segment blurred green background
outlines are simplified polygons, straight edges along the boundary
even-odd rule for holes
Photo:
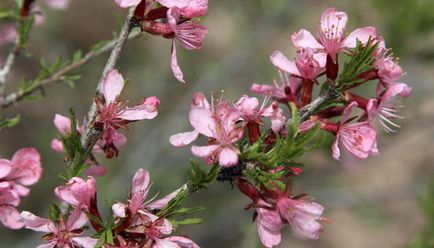
[[[210,29],[202,50],[191,52],[178,47],[179,62],[188,84],[183,85],[174,79],[169,69],[170,41],[148,35],[128,42],[117,68],[131,81],[121,97],[133,103],[144,96],[157,95],[161,101],[160,113],[156,119],[132,124],[127,136],[129,141],[118,158],[111,161],[99,158],[109,169],[108,175],[97,180],[101,208],[105,208],[104,199],[124,201],[135,171],[140,167],[150,170],[153,182],[152,192],[168,193],[180,186],[187,177],[188,161],[192,156],[187,148],[173,148],[167,140],[171,134],[189,130],[188,117],[189,105],[192,94],[197,91],[207,92],[225,90],[225,98],[231,99],[246,93],[252,83],[268,83],[278,75],[269,61],[269,55],[277,48],[293,58],[295,50],[290,44],[289,35],[303,27],[315,33],[322,11],[329,6],[349,13],[348,31],[361,26],[374,25],[400,60],[401,65],[407,73],[403,80],[414,88],[414,95],[405,104],[401,130],[396,134],[381,133],[379,140],[380,156],[357,162],[344,159],[342,164],[332,160],[329,146],[310,153],[304,159],[308,166],[306,172],[296,181],[295,192],[310,192],[326,209],[325,215],[332,221],[319,240],[314,241],[296,237],[288,228],[284,231],[283,242],[279,247],[321,247],[328,248],[407,247],[429,224],[419,205],[419,195],[434,178],[434,152],[432,145],[434,138],[434,0],[368,0],[364,1],[290,0],[255,0],[245,1],[220,0],[210,1],[209,14],[200,21]],[[14,116],[19,113],[22,120],[18,126],[0,132],[0,157],[10,158],[18,148],[35,146],[42,155],[44,171],[43,179],[32,188],[31,195],[23,200],[20,209],[31,211],[41,216],[47,216],[47,204],[56,200],[53,191],[62,181],[56,176],[62,171],[63,157],[49,148],[50,140],[58,135],[52,121],[56,112],[67,116],[69,107],[75,107],[78,116],[84,116],[88,109],[108,53],[81,68],[82,78],[73,89],[63,83],[44,88],[45,100],[23,102],[4,111],[5,116]],[[77,48],[86,51],[98,41],[111,38],[113,30],[117,29],[125,13],[111,1],[71,0],[72,4],[67,11],[56,11],[43,7],[47,22],[33,30],[29,50],[31,58],[19,57],[8,90],[16,89],[20,77],[31,78],[38,73],[37,57],[52,61],[60,55],[68,59]],[[255,225],[251,223],[252,212],[244,212],[243,207],[250,201],[228,184],[215,183],[212,187],[193,196],[190,204],[204,206],[208,209],[199,214],[204,219],[204,224],[182,228],[179,233],[188,235],[204,248],[231,247],[249,248],[260,247]],[[13,231],[0,227],[1,247],[33,247],[40,242],[40,234],[25,230]],[[0,56],[5,57],[8,47],[2,47]]]

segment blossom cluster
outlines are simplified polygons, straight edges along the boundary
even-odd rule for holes
[[[171,57],[171,68],[174,76],[181,82],[185,83],[182,72],[178,64],[177,60],[176,39],[186,50],[195,50],[200,49],[208,31],[207,27],[196,22],[195,18],[203,16],[207,14],[208,6],[208,0],[114,0],[121,8],[136,7],[135,13],[135,17],[140,23],[141,29],[145,32],[172,40]],[[162,6],[154,8],[155,2]]]
[[[297,50],[295,60],[289,60],[281,51],[275,51],[270,57],[272,64],[277,68],[282,82],[273,85],[255,84],[250,87],[251,92],[266,96],[261,107],[257,98],[246,96],[232,102],[221,99],[208,101],[202,93],[198,93],[193,96],[189,118],[193,131],[176,134],[170,137],[171,144],[175,146],[186,146],[202,136],[206,138],[207,145],[203,146],[192,145],[191,151],[194,155],[205,159],[206,163],[221,165],[220,180],[236,180],[239,190],[254,201],[246,208],[254,208],[260,238],[264,246],[272,247],[280,243],[281,238],[280,233],[285,224],[289,224],[295,231],[309,238],[317,239],[323,230],[322,223],[326,223],[327,219],[321,216],[324,210],[322,206],[309,200],[306,194],[292,195],[292,178],[301,173],[301,169],[296,166],[296,158],[305,151],[303,147],[320,129],[334,135],[335,139],[332,146],[333,159],[339,160],[342,148],[356,158],[362,159],[378,154],[376,121],[388,132],[395,132],[399,125],[395,123],[395,119],[403,118],[398,114],[399,100],[411,96],[411,87],[399,81],[404,74],[382,38],[373,27],[359,28],[347,35],[346,26],[348,18],[346,13],[330,8],[324,11],[321,18],[317,37],[304,29],[292,34],[290,39]],[[353,92],[355,88],[372,81],[377,84],[375,96],[366,98]],[[313,93],[317,85],[321,86],[320,97],[324,97],[328,94],[336,95],[336,99],[326,102],[314,109]],[[298,114],[312,111],[307,118]],[[347,60],[343,67],[339,65],[340,60]],[[271,125],[266,127],[266,118]],[[360,64],[354,65],[354,61]]]
[[[373,27],[358,28],[347,35],[346,27],[348,18],[346,13],[329,7],[322,14],[317,36],[304,29],[292,34],[291,40],[297,51],[295,59],[288,59],[281,51],[275,51],[270,58],[280,77],[280,84],[275,79],[272,84],[252,84],[250,92],[263,96],[262,104],[258,97],[244,95],[232,101],[212,93],[209,100],[201,91],[193,95],[188,118],[193,130],[171,135],[169,142],[176,148],[191,145],[191,153],[213,167],[206,173],[194,162],[190,180],[181,188],[158,200],[148,199],[151,183],[149,172],[139,168],[132,180],[132,185],[126,200],[110,204],[110,217],[103,217],[98,206],[96,180],[93,176],[103,176],[107,169],[98,162],[93,154],[102,154],[111,159],[118,156],[120,148],[126,145],[127,137],[119,130],[128,130],[129,123],[157,117],[160,100],[155,96],[145,97],[131,108],[119,97],[126,83],[122,74],[115,69],[109,70],[103,75],[88,118],[81,124],[76,121],[75,114],[71,110],[71,118],[56,114],[53,122],[61,135],[51,141],[51,149],[65,154],[67,174],[62,175],[66,183],[53,191],[62,204],[52,204],[48,218],[41,218],[27,211],[20,212],[16,209],[22,197],[29,195],[28,186],[35,184],[40,178],[42,172],[39,152],[32,148],[18,150],[11,160],[0,159],[0,221],[7,227],[14,229],[25,228],[46,233],[42,247],[107,247],[198,248],[197,244],[188,238],[171,234],[179,222],[173,217],[187,214],[195,210],[180,207],[189,193],[201,189],[213,180],[235,182],[239,191],[252,201],[244,209],[253,209],[259,237],[265,247],[270,248],[280,244],[282,229],[289,225],[296,233],[311,239],[319,238],[329,220],[323,216],[324,207],[314,201],[305,193],[297,194],[293,193],[293,180],[303,172],[299,157],[317,145],[320,132],[330,133],[335,138],[331,148],[333,158],[339,160],[344,150],[359,160],[378,154],[376,126],[382,126],[386,132],[395,132],[399,126],[395,120],[402,118],[398,113],[399,101],[410,96],[412,89],[400,80],[404,74],[396,59]],[[114,0],[122,8],[134,8],[134,18],[128,23],[146,32],[172,40],[171,69],[178,81],[185,82],[177,61],[175,41],[179,41],[185,49],[200,49],[208,28],[197,23],[197,17],[207,14],[208,0]],[[372,82],[376,85],[376,93],[364,97],[353,90],[358,87]],[[65,8],[69,1],[47,1],[56,8]],[[89,132],[96,138],[89,148],[83,140]],[[88,176],[84,179],[79,177],[86,167]],[[94,236],[86,236],[90,227],[96,232]],[[4,40],[13,36],[8,32]],[[24,1],[30,6],[34,1]],[[315,99],[314,92],[319,92]]]
[[[30,192],[29,186],[33,185],[39,181],[41,177],[42,171],[40,154],[33,148],[24,148],[17,151],[13,156],[11,160],[0,158],[0,221],[5,226],[12,229],[18,229],[23,227],[23,223],[20,217],[20,213],[16,208],[20,203],[22,198],[28,196]]]
[[[88,223],[98,232],[105,231],[114,237],[112,241],[104,245],[104,247],[142,247],[165,248],[198,248],[199,246],[189,239],[183,236],[175,236],[171,235],[174,228],[169,220],[155,214],[160,210],[166,207],[169,201],[175,197],[177,192],[172,193],[161,199],[152,201],[146,201],[151,186],[149,172],[143,169],[139,169],[134,176],[131,190],[128,195],[127,203],[116,203],[112,205],[113,220],[109,223],[110,230],[104,230],[104,224],[111,220],[103,220],[98,209],[97,198],[96,180],[90,175],[86,180],[78,177],[71,178],[64,186],[60,186],[55,189],[55,193],[58,198],[70,206],[65,213],[58,212],[50,215],[50,219],[39,217],[27,211],[20,213],[25,228],[40,232],[45,232],[45,244],[38,247],[77,247],[92,248],[97,245],[98,239],[90,237],[83,237]]]

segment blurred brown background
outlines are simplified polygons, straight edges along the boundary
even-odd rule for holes
[[[168,141],[170,134],[190,130],[187,114],[192,93],[225,90],[225,98],[231,99],[247,92],[252,83],[267,83],[277,76],[268,56],[276,49],[282,50],[290,57],[294,56],[294,51],[288,36],[303,27],[315,33],[322,10],[332,6],[349,13],[348,31],[361,26],[374,25],[394,50],[407,74],[403,80],[414,88],[414,95],[405,104],[403,126],[397,134],[382,133],[379,138],[380,155],[362,162],[344,161],[344,166],[331,159],[330,146],[314,151],[304,158],[308,166],[306,172],[296,183],[296,192],[310,192],[326,209],[325,215],[332,221],[318,241],[305,240],[294,235],[286,229],[281,247],[322,247],[327,248],[406,247],[425,224],[418,203],[418,193],[433,179],[434,99],[434,0],[369,0],[365,1],[287,0],[255,0],[245,1],[219,0],[210,2],[209,13],[201,22],[209,27],[209,33],[201,51],[190,52],[178,47],[179,63],[184,72],[187,84],[178,83],[171,75],[169,66],[170,41],[148,35],[128,43],[117,68],[131,81],[121,97],[134,103],[144,96],[157,95],[162,102],[159,116],[153,120],[133,124],[127,135],[129,142],[118,158],[111,161],[99,158],[109,169],[108,175],[97,180],[101,208],[105,207],[104,199],[124,201],[133,176],[138,167],[150,170],[153,181],[153,192],[168,193],[180,186],[187,177],[188,161],[192,156],[187,148],[173,148]],[[2,112],[7,116],[21,115],[22,122],[17,126],[0,132],[0,156],[10,158],[18,148],[35,146],[42,154],[44,171],[43,179],[32,190],[30,197],[24,199],[19,209],[31,211],[41,216],[47,216],[47,204],[55,200],[53,189],[62,182],[57,176],[62,170],[62,156],[49,148],[50,140],[58,134],[52,122],[55,113],[67,115],[69,107],[74,107],[80,117],[87,112],[108,53],[81,68],[82,78],[73,89],[62,83],[45,88],[45,100],[23,102]],[[59,54],[68,59],[77,48],[86,51],[99,40],[112,38],[112,31],[118,28],[125,12],[116,7],[113,1],[71,0],[72,4],[67,11],[54,11],[43,6],[46,22],[32,31],[30,50],[31,58],[20,57],[14,71],[13,82],[7,86],[9,90],[15,89],[20,78],[30,78],[38,73],[37,58],[42,57],[52,62]],[[215,183],[212,187],[193,196],[191,204],[204,206],[208,209],[199,214],[204,220],[203,224],[180,229],[180,234],[187,234],[204,248],[233,247],[247,248],[260,247],[255,225],[251,223],[252,213],[242,210],[249,201],[228,184]],[[0,227],[1,247],[33,247],[40,243],[40,234],[25,230],[13,231]],[[3,47],[0,52],[5,57],[7,47]]]

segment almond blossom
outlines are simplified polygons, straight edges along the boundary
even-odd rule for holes
[[[183,74],[178,64],[177,59],[177,53],[176,48],[175,39],[178,40],[185,49],[192,50],[200,49],[208,31],[207,27],[190,21],[180,22],[181,14],[178,8],[170,8],[167,13],[167,17],[168,23],[173,33],[174,39],[172,39],[172,44],[171,67],[172,71],[175,77],[180,81],[184,83]]]
[[[337,63],[337,55],[342,49],[349,48],[355,48],[358,40],[363,43],[365,43],[371,38],[375,38],[377,37],[375,28],[370,26],[356,29],[348,35],[346,33],[346,26],[348,18],[347,14],[344,12],[338,11],[334,8],[328,8],[323,13],[321,17],[319,33],[316,39],[309,31],[302,29],[298,32],[291,35],[292,43],[298,48],[310,48],[320,53],[319,56],[323,56],[323,61],[327,54],[331,57],[333,63]]]
[[[56,114],[53,121],[60,134],[64,136],[71,132],[71,120],[67,117],[63,116],[59,114]],[[86,169],[86,174],[94,176],[101,176],[105,175],[106,171],[106,167],[100,164],[94,159],[89,159],[85,162],[91,166]],[[116,148],[120,148],[126,145],[127,139],[124,135],[116,131],[115,131],[110,135],[112,136],[111,140]],[[93,148],[93,151],[100,154],[104,154],[107,147],[106,140],[100,139]],[[53,139],[51,142],[51,148],[56,151],[60,153],[64,153],[64,149],[62,141],[59,139]],[[84,131],[84,125],[80,125],[77,123],[76,129],[80,136]]]
[[[39,181],[42,173],[41,160],[39,153],[33,148],[24,148],[17,151],[14,155],[11,160],[4,159],[0,159],[0,221],[7,227],[14,229],[22,228],[23,224],[20,220],[19,213],[16,209],[20,202],[20,198],[29,195],[30,190],[27,186],[33,185]]]
[[[40,232],[45,232],[44,239],[47,243],[37,246],[37,248],[71,247],[94,248],[98,240],[90,237],[79,237],[85,231],[84,227],[88,220],[84,212],[77,208],[70,214],[70,215],[66,221],[61,216],[59,223],[55,223],[49,219],[39,217],[29,212],[25,211],[21,213],[25,228]]]
[[[141,103],[133,107],[127,107],[117,99],[121,92],[124,86],[124,80],[121,74],[116,70],[110,70],[103,79],[102,84],[102,91],[104,98],[103,100],[96,96],[95,100],[98,110],[98,114],[96,122],[102,124],[103,128],[103,133],[102,138],[105,142],[104,150],[111,149],[114,151],[105,154],[110,158],[117,155],[118,151],[118,148],[115,143],[116,139],[118,139],[116,129],[122,128],[127,129],[127,123],[145,119],[152,119],[156,117],[158,113],[157,109],[160,103],[159,99],[157,97],[153,96],[145,98]]]
[[[339,147],[340,145],[347,149],[351,154],[359,158],[364,159],[370,155],[374,155],[378,154],[376,138],[377,134],[375,128],[371,126],[368,121],[359,122],[351,123],[353,122],[348,122],[352,109],[357,106],[357,102],[352,102],[347,106],[342,115],[339,126],[338,124],[334,131],[336,133],[336,137],[335,141],[332,146],[333,156],[334,159],[339,160],[340,156],[340,151]],[[325,129],[324,128],[323,122],[321,128]]]
[[[157,0],[160,4],[170,9],[177,9],[183,17],[188,18],[188,19],[196,17],[203,16],[207,14],[208,6],[208,0]]]
[[[235,103],[235,107],[240,113],[241,118],[246,124],[250,123],[263,124],[261,117],[269,117],[272,123],[272,127],[271,127],[274,132],[279,132],[285,124],[286,120],[283,110],[279,108],[277,102],[273,102],[270,106],[266,107],[265,106],[268,100],[264,100],[261,106],[259,106],[259,102],[257,98],[244,95]]]
[[[171,223],[166,219],[155,215],[151,213],[151,210],[162,209],[167,205],[169,201],[175,197],[179,191],[176,191],[168,195],[161,199],[150,202],[145,201],[148,195],[150,187],[150,179],[149,172],[143,169],[139,169],[134,176],[132,184],[132,189],[129,195],[127,204],[117,203],[112,206],[112,211],[117,220],[118,225],[116,230],[123,231],[131,234],[135,234],[142,238],[146,237],[145,244],[152,244],[152,247],[159,248],[194,248],[198,247],[194,242],[184,237],[174,236],[170,236],[173,230]],[[130,241],[134,243],[134,240],[127,240],[121,237],[117,241],[126,244]]]
[[[400,99],[409,97],[412,92],[412,88],[407,85],[403,83],[395,83],[388,86],[386,90],[382,91],[380,86],[377,90],[377,98],[370,99],[366,107],[366,110],[368,114],[368,119],[371,121],[377,119],[385,130],[388,132],[395,132],[394,128],[395,129],[400,127],[399,125],[395,124],[392,120],[396,118],[403,118],[402,116],[398,115],[397,110]]]
[[[190,132],[185,132],[177,134],[170,136],[170,143],[174,146],[179,147],[184,146],[189,144],[195,140],[199,137],[199,132],[196,130],[194,130]],[[193,95],[192,101],[191,108],[202,108],[209,109],[210,105],[206,98],[204,94],[200,92],[198,92]]]
[[[89,176],[87,180],[81,178],[75,177],[72,178],[68,181],[66,186],[60,186],[55,189],[55,193],[58,198],[70,204],[75,207],[87,209],[91,209],[96,203],[96,182],[94,178]]]
[[[254,93],[262,95],[271,96],[276,100],[283,103],[287,103],[291,101],[295,103],[297,102],[300,95],[300,87],[302,83],[300,79],[292,76],[287,72],[282,70],[278,70],[279,74],[281,83],[280,84],[275,80],[273,81],[273,85],[263,84],[254,84],[250,87],[250,91]]]
[[[216,107],[213,100],[211,106],[197,107],[191,109],[189,115],[190,123],[197,132],[209,138],[209,142],[207,146],[191,146],[192,153],[196,156],[205,158],[210,161],[219,162],[220,165],[227,167],[237,164],[239,151],[234,143],[241,139],[243,132],[242,127],[237,126],[236,123],[240,118],[240,114],[238,110],[230,105],[225,101],[219,100]],[[176,138],[182,138],[182,135],[181,135]]]

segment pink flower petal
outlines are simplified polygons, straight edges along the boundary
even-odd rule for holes
[[[136,173],[133,179],[132,188],[132,193],[133,195],[137,194],[141,192],[145,192],[148,190],[150,182],[150,176],[148,171],[143,169],[139,169]]]
[[[339,141],[339,132],[336,136],[335,140],[332,146],[332,155],[335,160],[339,160],[340,156]]]
[[[102,90],[105,100],[106,104],[111,103],[109,102],[114,102],[116,99],[120,94],[124,86],[124,81],[123,77],[117,70],[113,69],[109,71],[108,71],[104,77],[102,83]]]
[[[362,44],[366,44],[371,37],[371,41],[372,40],[376,39],[377,35],[376,30],[374,27],[369,26],[367,27],[359,28],[350,33],[349,35],[345,40],[343,47],[354,48],[355,48],[357,44],[357,40],[359,40]]]
[[[9,180],[14,180],[19,183],[25,185],[32,185],[36,183],[40,178],[42,173],[42,169],[41,165],[40,156],[37,150],[33,148],[24,148],[17,151],[14,155],[11,161],[12,166],[12,170],[6,178]]]
[[[214,135],[213,131],[216,127],[216,123],[211,113],[208,109],[200,108],[195,108],[190,111],[189,115],[189,119],[192,126],[200,133],[208,137],[214,137]]]
[[[312,34],[308,31],[304,29],[301,29],[298,33],[294,33],[291,35],[291,39],[294,45],[298,48],[305,48],[320,49],[324,49],[323,45],[320,44]]]
[[[189,144],[198,138],[199,134],[199,132],[195,130],[191,132],[185,132],[177,134],[170,136],[170,138],[169,140],[172,145],[176,147],[184,146]]]
[[[192,153],[196,156],[201,157],[207,157],[211,155],[215,150],[219,148],[219,145],[210,145],[208,146],[192,146],[191,149]]]
[[[11,169],[11,162],[8,160],[4,159],[0,159],[0,179],[4,178],[5,177],[10,173]]]
[[[69,132],[71,132],[71,122],[69,118],[58,114],[56,114],[54,120],[54,124],[58,130],[62,135],[64,135]]]
[[[177,194],[178,194],[181,189],[180,189],[173,192],[158,200],[152,202],[148,204],[146,204],[146,207],[153,209],[162,209],[167,206],[168,202],[174,198],[175,198]]]
[[[75,208],[75,209],[71,214],[68,219],[66,224],[66,228],[68,231],[77,230],[81,228],[86,224],[88,220],[86,215],[81,209],[77,208]]]
[[[270,57],[271,61],[273,64],[275,66],[280,69],[285,71],[292,75],[301,76],[300,72],[295,62],[288,59],[279,51],[275,51]]]
[[[79,245],[84,248],[94,248],[96,245],[98,241],[98,239],[87,237],[76,237],[72,238],[73,242]]]
[[[322,14],[320,24],[321,31],[325,32],[325,31],[329,32],[328,36],[340,37],[344,35],[345,35],[345,30],[348,19],[348,15],[344,12],[338,11],[337,12],[335,8],[327,8]],[[330,34],[332,31],[334,34]]]
[[[127,8],[131,7],[136,6],[142,1],[140,0],[115,0],[116,3],[122,8]]]
[[[185,83],[184,79],[183,78],[183,74],[178,64],[177,59],[177,55],[175,42],[173,39],[172,44],[172,46],[171,51],[172,49],[171,56],[171,69],[173,74],[177,80],[183,83]]]
[[[86,175],[90,176],[101,177],[107,174],[107,168],[105,166],[97,164],[91,164],[91,166],[87,169],[86,170]]]
[[[171,236],[167,238],[164,239],[175,243],[181,248],[200,248],[196,243],[189,239],[185,237],[179,236]]]
[[[116,203],[112,205],[112,212],[115,217],[120,218],[125,218],[126,216],[127,206],[125,204],[121,203]]]
[[[22,212],[21,213],[21,217],[24,223],[25,228],[30,229],[36,231],[50,233],[56,231],[57,229],[51,220],[44,218],[39,217],[29,212],[25,211],[24,211]]]
[[[238,162],[238,156],[237,152],[230,148],[226,147],[220,152],[219,157],[219,164],[225,167],[229,167],[237,164]]]
[[[10,206],[0,206],[0,220],[3,225],[8,228],[13,229],[19,229],[23,227],[24,223],[22,222],[20,214],[14,207]]]
[[[51,142],[50,147],[54,150],[60,153],[63,153],[64,151],[63,142],[58,139],[53,139]]]

